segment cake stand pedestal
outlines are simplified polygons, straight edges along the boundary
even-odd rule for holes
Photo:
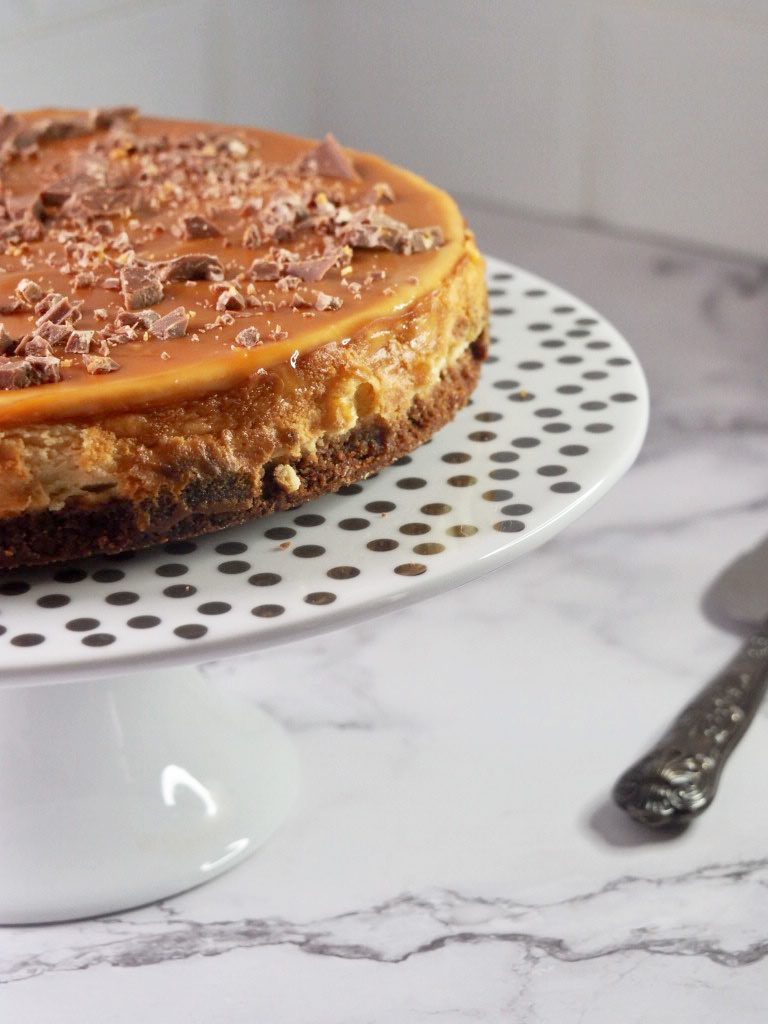
[[[488,260],[492,324],[491,353],[469,407],[418,452],[367,480],[301,508],[215,535],[116,558],[0,574],[0,924],[50,922],[114,912],[175,894],[215,876],[255,850],[285,819],[297,789],[297,763],[291,744],[277,723],[251,708],[232,704],[186,664],[228,657],[335,628],[414,602],[485,574],[545,542],[593,505],[631,465],[641,446],[647,425],[648,398],[644,375],[628,343],[597,312],[556,286],[498,260]]]
[[[200,884],[239,862],[266,841],[283,821],[294,801],[298,783],[298,765],[293,745],[278,723],[256,709],[227,699],[193,668],[173,668],[64,683],[39,683],[0,687],[0,923],[21,924],[94,916],[145,904]]]

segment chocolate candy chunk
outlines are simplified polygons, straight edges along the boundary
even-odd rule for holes
[[[171,338],[181,337],[186,333],[189,319],[188,315],[184,307],[177,307],[177,308],[154,321],[149,328],[149,332],[155,337],[164,340]]]
[[[64,323],[57,323],[50,321],[45,321],[36,328],[35,335],[45,339],[51,346],[55,347],[65,345],[72,331],[72,327]]]
[[[444,245],[444,238],[442,230],[439,226],[411,229],[407,237],[411,252],[421,252]]]
[[[215,306],[217,310],[241,311],[246,308],[246,301],[242,294],[234,287],[230,286],[220,293]]]
[[[102,107],[91,110],[89,114],[89,122],[92,128],[97,129],[104,129],[112,127],[116,122],[128,120],[137,114],[137,108],[133,106],[115,106],[111,107]]]
[[[113,372],[119,369],[119,364],[109,356],[84,354],[82,360],[86,370],[90,374],[101,374]]]
[[[32,368],[26,360],[14,358],[0,357],[0,390],[12,390],[30,386],[33,382],[33,375]]]
[[[124,311],[119,313],[115,319],[115,323],[118,328],[125,327],[148,329],[153,322],[159,318],[159,314],[153,310],[146,309],[139,311]]]
[[[200,215],[190,215],[182,218],[180,225],[185,238],[190,239],[197,239],[220,236],[221,232],[215,225]]]
[[[53,355],[51,344],[44,338],[34,334],[25,337],[19,343],[16,348],[16,355],[25,357],[32,356],[48,356]]]
[[[15,349],[19,340],[11,336],[7,331],[4,324],[0,322],[0,357],[7,354],[11,354]]]
[[[256,248],[262,244],[262,236],[257,224],[251,223],[245,227],[242,239],[242,245],[247,248]]]
[[[44,291],[38,283],[28,278],[23,278],[17,285],[16,290],[19,296],[27,303],[31,305],[41,300],[44,295]]]
[[[367,204],[380,204],[391,203],[395,201],[395,195],[390,185],[385,182],[377,182],[360,197],[360,201]]]
[[[259,330],[255,327],[251,326],[244,329],[237,334],[235,338],[235,344],[247,348],[251,348],[263,344]]]
[[[391,251],[401,251],[409,233],[407,225],[390,217],[373,205],[353,213],[342,226],[339,232],[339,237],[342,242],[356,248],[381,248]]]
[[[359,177],[352,162],[332,134],[328,133],[315,149],[309,152],[302,161],[300,166],[301,170],[319,174],[323,176],[356,181]]]
[[[304,260],[291,262],[289,266],[290,274],[298,277],[305,282],[314,282],[322,279],[337,261],[340,255],[340,250],[333,250],[321,256]]]
[[[37,141],[46,142],[89,134],[90,126],[88,122],[80,118],[49,118],[35,122],[33,129],[37,134]]]
[[[248,276],[254,280],[261,281],[275,281],[279,279],[281,275],[281,264],[274,260],[268,260],[258,259],[253,261],[248,271]]]
[[[155,272],[142,266],[128,266],[122,268],[119,276],[120,286],[126,306],[129,310],[141,310],[153,305],[162,300],[164,293],[162,282]]]
[[[69,298],[58,293],[53,292],[48,295],[35,306],[35,311],[38,315],[37,323],[38,327],[47,322],[60,323],[65,320],[73,322],[81,318],[80,308],[81,302],[71,304]]]
[[[31,368],[33,379],[33,383],[53,383],[58,382],[61,378],[60,359],[52,355],[29,355],[25,360]]]
[[[0,299],[0,315],[9,315],[28,310],[27,304],[18,296],[14,296]]]
[[[318,292],[315,302],[315,309],[319,311],[334,310],[339,309],[342,305],[342,299],[336,296],[332,296],[322,292]]]
[[[222,281],[224,277],[224,269],[219,259],[213,255],[203,254],[190,254],[177,257],[164,265],[162,271],[162,279],[167,282],[194,280]]]
[[[91,346],[95,332],[92,330],[85,330],[81,331],[72,331],[67,341],[65,347],[66,353],[85,354],[90,352]]]
[[[70,198],[75,190],[76,182],[74,178],[69,177],[60,179],[53,183],[47,185],[40,191],[40,200],[45,208],[60,208]]]

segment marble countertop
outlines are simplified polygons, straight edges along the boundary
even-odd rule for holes
[[[753,262],[465,205],[483,249],[553,280],[597,308],[623,331],[645,367],[652,398],[650,430],[638,462],[603,500],[557,538],[511,565],[460,589],[353,627],[207,667],[206,674],[223,688],[265,707],[289,728],[303,765],[303,792],[287,823],[261,852],[202,887],[149,907],[91,921],[0,930],[0,1014],[7,1021],[190,1024],[416,1024],[436,1020],[519,1024],[764,1021],[768,978],[768,813],[762,794],[768,782],[768,714],[761,713],[726,771],[716,802],[687,832],[673,839],[643,832],[609,802],[613,780],[735,651],[740,639],[709,619],[701,603],[710,582],[731,558],[763,537],[766,523],[768,267]]]

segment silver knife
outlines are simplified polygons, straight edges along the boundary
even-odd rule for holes
[[[768,686],[768,543],[768,538],[754,549],[738,558],[720,575],[711,588],[710,599],[722,615],[734,623],[747,624],[754,630],[734,658],[676,718],[657,744],[619,778],[612,792],[615,802],[641,824],[652,828],[681,829],[709,806],[714,798],[723,768],[753,719]]]

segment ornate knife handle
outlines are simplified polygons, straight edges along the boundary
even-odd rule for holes
[[[655,828],[680,828],[705,810],[714,798],[721,773],[730,755],[747,730],[761,702],[768,683],[768,622],[753,634],[726,668],[685,708],[656,745],[620,777],[612,791],[615,802],[641,824]]]

